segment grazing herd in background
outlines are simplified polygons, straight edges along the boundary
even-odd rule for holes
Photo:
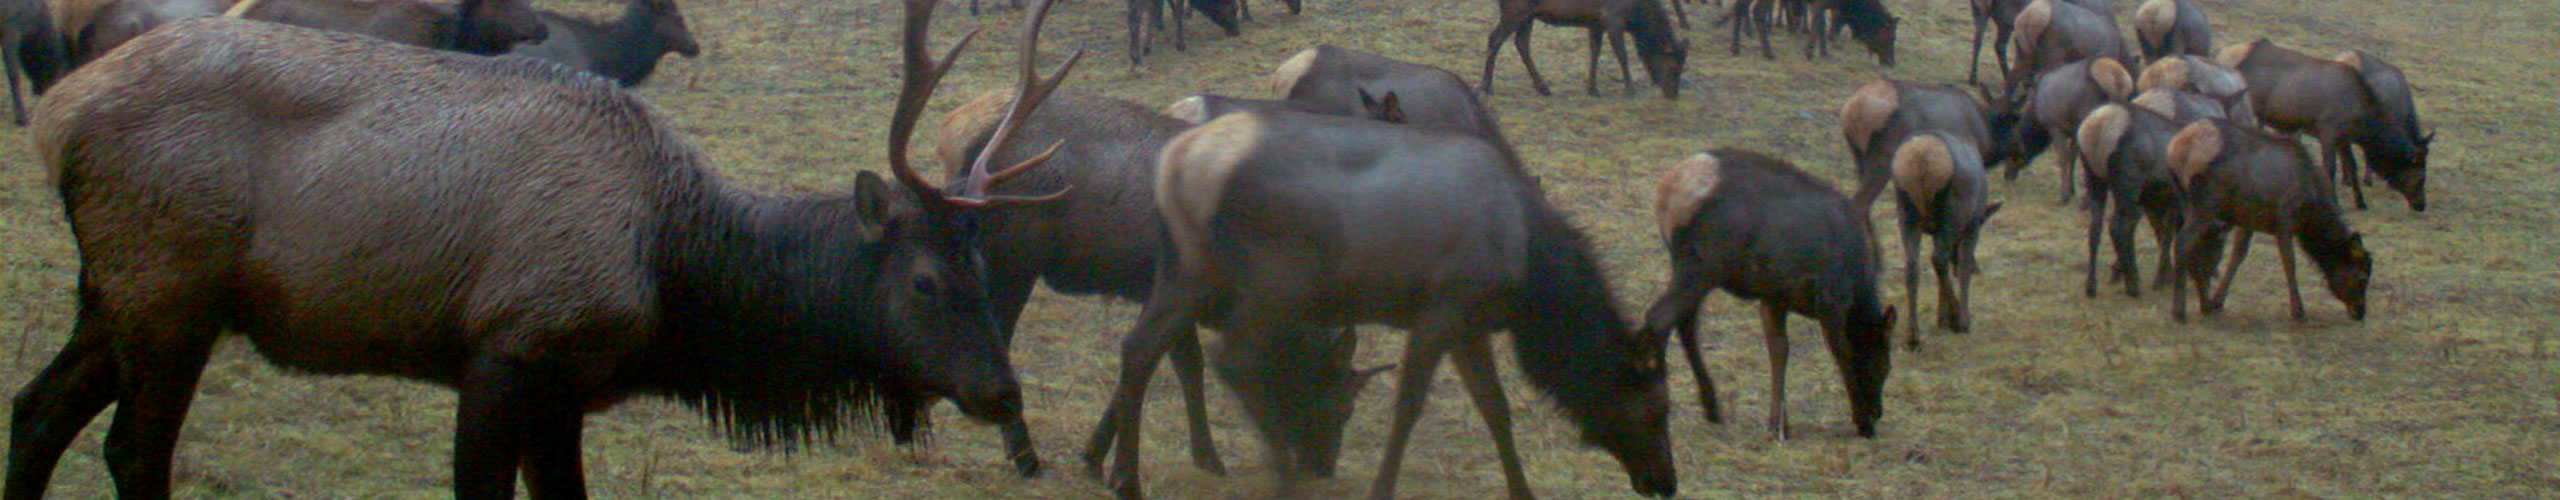
[[[105,458],[121,497],[166,498],[178,431],[216,336],[237,332],[273,363],[309,372],[401,375],[458,389],[453,489],[458,498],[510,498],[519,477],[536,498],[582,498],[581,417],[643,393],[691,403],[742,443],[788,447],[876,418],[900,445],[916,442],[938,400],[999,428],[1018,473],[1040,472],[1008,352],[1035,285],[1145,303],[1121,344],[1120,378],[1081,458],[1121,498],[1139,498],[1144,395],[1159,359],[1170,358],[1184,397],[1195,466],[1225,474],[1206,419],[1206,372],[1233,389],[1287,487],[1332,473],[1356,397],[1376,374],[1398,372],[1390,437],[1370,497],[1390,499],[1435,371],[1449,359],[1490,433],[1511,498],[1531,498],[1490,336],[1507,331],[1520,371],[1648,496],[1676,494],[1664,348],[1679,340],[1710,422],[1725,417],[1697,344],[1701,300],[1718,289],[1760,305],[1770,367],[1769,430],[1786,440],[1787,316],[1813,319],[1842,376],[1857,436],[1877,435],[1898,315],[1911,314],[1907,346],[1918,349],[1921,239],[1938,289],[1938,328],[1969,331],[1976,248],[2001,207],[1987,179],[1995,166],[2011,179],[2056,146],[2065,204],[2088,187],[2086,295],[2096,296],[2102,233],[2117,253],[2107,277],[2139,295],[2133,226],[2146,220],[2160,249],[2154,286],[2172,287],[2171,314],[2183,322],[2189,286],[2205,314],[2218,311],[2256,232],[2275,236],[2295,320],[2303,319],[2294,254],[2305,253],[2354,320],[2364,318],[2373,257],[2343,218],[2337,182],[2364,208],[2365,167],[2422,212],[2429,145],[2401,70],[2361,50],[2322,59],[2260,41],[2216,49],[2206,14],[2189,0],[2148,0],[2133,9],[2130,49],[2106,0],[1971,0],[1976,69],[1984,27],[1994,27],[1999,84],[1962,87],[1885,79],[1855,87],[1838,111],[1857,186],[1849,195],[1779,157],[1732,147],[1692,155],[1661,174],[1653,207],[1671,263],[1669,285],[1635,324],[1619,312],[1586,237],[1551,202],[1484,102],[1502,43],[1510,39],[1537,93],[1550,93],[1527,49],[1537,23],[1588,28],[1587,91],[1597,95],[1605,39],[1632,93],[1627,42],[1666,99],[1680,95],[1686,55],[1682,1],[1501,0],[1477,87],[1451,71],[1330,45],[1307,49],[1276,66],[1269,99],[1196,94],[1160,108],[1060,87],[1081,52],[1044,77],[1036,72],[1038,33],[1051,1],[1025,8],[1018,88],[986,93],[943,115],[932,135],[950,181],[930,183],[909,162],[908,143],[961,46],[936,59],[926,52],[933,0],[906,0],[898,99],[888,130],[889,182],[865,170],[848,194],[788,199],[730,187],[665,119],[630,93],[668,53],[701,53],[673,0],[631,0],[620,19],[593,21],[533,10],[526,0],[6,0],[0,27],[10,73],[41,96],[29,133],[62,198],[82,259],[77,321],[69,343],[15,401],[4,499],[40,499],[60,456],[93,416],[116,403]],[[1890,67],[1900,19],[1880,0],[1734,0],[1727,16],[1735,56],[1746,33],[1800,32],[1813,59],[1844,29]],[[1130,0],[1129,57],[1139,63],[1153,31],[1198,11],[1235,36],[1243,0]],[[1904,307],[1883,300],[1870,206],[1891,188],[1902,231]],[[1352,363],[1362,322],[1398,327],[1409,336],[1398,364],[1361,369]]]

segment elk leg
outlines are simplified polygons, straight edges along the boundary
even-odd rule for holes
[[[2353,194],[2356,206],[2360,210],[2368,209],[2365,199],[2363,187],[2369,185],[2371,176],[2366,176],[2351,145],[2341,144],[2335,154],[2336,160],[2340,163],[2341,171],[2345,177],[2345,181]]]
[[[1954,267],[1960,264],[1955,259],[1956,245],[1948,235],[1938,235],[1933,240],[1932,270],[1936,280],[1939,304],[1939,324],[1952,332],[1961,331],[1964,324],[1962,303],[1958,298],[1954,280],[1963,273]]]
[[[1449,313],[1440,312],[1425,320],[1425,326],[1410,332],[1405,355],[1399,369],[1395,408],[1388,444],[1378,472],[1373,481],[1369,497],[1373,500],[1392,500],[1400,471],[1402,459],[1410,440],[1412,428],[1419,418],[1427,401],[1429,386],[1441,360],[1450,348],[1444,344],[1470,332],[1457,327]]]
[[[110,340],[114,337],[86,299],[92,294],[83,294],[81,313],[72,338],[43,371],[39,372],[15,398],[11,414],[10,449],[7,462],[6,499],[42,499],[61,455],[92,419],[116,399],[118,376]]]
[[[1529,500],[1534,498],[1528,485],[1519,456],[1515,447],[1510,410],[1507,397],[1503,391],[1486,342],[1481,338],[1456,348],[1453,358],[1461,379],[1493,439],[1511,498],[1515,500]]]
[[[1729,55],[1741,56],[1741,40],[1750,22],[1749,16],[1751,0],[1736,0],[1727,16],[1727,21],[1732,23],[1729,33]]]
[[[0,67],[0,72],[6,72],[8,81],[13,123],[20,126],[28,125],[19,86],[24,67],[21,54],[16,46],[0,48],[0,57],[5,57],[5,67]]]
[[[1805,23],[1810,31],[1803,47],[1804,58],[1812,61],[1815,57],[1817,47],[1823,43],[1822,36],[1824,31],[1821,26],[1822,20],[1817,16],[1807,16]],[[1827,57],[1827,47],[1824,53]]]
[[[1714,385],[1704,365],[1697,343],[1697,317],[1704,298],[1713,291],[1713,285],[1704,278],[1704,270],[1690,260],[1674,256],[1672,282],[1649,308],[1646,314],[1646,331],[1651,332],[1669,332],[1677,335],[1691,367],[1706,418],[1709,422],[1722,423],[1720,406]]]
[[[901,446],[912,446],[918,442],[919,434],[925,426],[930,404],[922,395],[900,390],[884,391],[881,400],[884,417],[894,444]]]
[[[2138,260],[2135,256],[2135,225],[2142,216],[2138,206],[2129,199],[2139,194],[2118,192],[2116,196],[2110,230],[2116,257],[2114,275],[2123,282],[2128,297],[2140,297],[2141,290]],[[2092,189],[2091,194],[2093,203],[2102,202],[2104,193]],[[2165,226],[2155,225],[2155,235],[2166,235],[2159,230]]]
[[[195,318],[150,318],[118,340],[115,353],[118,376],[117,406],[104,445],[104,457],[120,498],[169,498],[174,450],[198,381],[216,338],[217,329]]]
[[[1534,30],[1534,24],[1524,19],[1512,41],[1516,52],[1524,65],[1524,69],[1531,78],[1534,89],[1542,96],[1552,95],[1549,86],[1543,82],[1542,76],[1536,68],[1531,49],[1531,35]]]
[[[1919,260],[1917,254],[1922,234],[1919,227],[1917,212],[1911,201],[1897,194],[1897,206],[1901,208],[1902,216],[1899,223],[1903,253],[1905,257],[1905,285],[1906,309],[1916,320],[1919,309],[1917,307]],[[1910,348],[1917,349],[1919,345],[1920,321],[1907,321],[1908,337],[1905,344]]]
[[[1186,0],[1163,0],[1166,9],[1171,11],[1169,16],[1172,20],[1174,45],[1178,51],[1187,52],[1187,35],[1184,23],[1188,15]]]
[[[1968,60],[1968,83],[1978,83],[1978,74],[1979,60],[1982,50],[1982,45],[1985,28],[1990,16],[1982,11],[1981,4],[1977,2],[1968,2],[1972,10],[1973,31],[1971,55]]]
[[[514,492],[514,473],[525,451],[523,438],[532,405],[543,403],[532,386],[540,382],[529,380],[530,371],[523,360],[494,356],[482,356],[471,363],[460,385],[460,397],[455,434],[453,489],[456,499],[494,499],[511,498]]]
[[[1789,435],[1786,423],[1785,385],[1786,367],[1789,356],[1789,346],[1785,328],[1785,311],[1773,303],[1762,304],[1763,334],[1770,366],[1770,393],[1768,403],[1768,426],[1777,441],[1785,441]]]
[[[1604,35],[1603,30],[1596,28],[1588,29],[1589,48],[1587,62],[1586,88],[1588,94],[1595,97],[1601,95],[1597,88],[1597,72]]]
[[[1146,27],[1144,23],[1148,10],[1154,9],[1154,0],[1127,0],[1125,12],[1125,18],[1128,29],[1129,50],[1128,54],[1133,66],[1142,64],[1143,56],[1147,53],[1149,48],[1145,43]]]
[[[566,499],[583,499],[588,496],[583,480],[580,451],[583,420],[582,408],[572,391],[564,390],[570,382],[564,377],[550,377],[539,387],[551,389],[541,402],[527,405],[524,423],[525,439],[520,468],[530,498],[537,500]]]
[[[1195,466],[1216,476],[1226,476],[1226,471],[1210,431],[1206,407],[1205,382],[1203,374],[1202,347],[1195,327],[1188,334],[1180,335],[1170,354],[1175,373],[1185,400],[1185,417],[1190,430],[1191,454]]]
[[[2003,76],[2003,87],[2014,85],[2013,75],[2009,74],[2014,70],[2010,64],[2009,49],[2013,34],[2014,28],[2006,25],[1996,25],[1995,30],[1995,40],[1993,46],[1997,65]]]
[[[1636,87],[1632,80],[1631,71],[1626,49],[1627,34],[1622,28],[1610,30],[1608,36],[1612,50],[1621,69],[1621,79],[1628,95],[1636,94]]]
[[[1508,37],[1514,36],[1516,31],[1529,20],[1524,17],[1506,17],[1501,19],[1488,35],[1487,49],[1484,59],[1480,92],[1490,96],[1493,92],[1491,84],[1494,70],[1501,47]]]
[[[1770,39],[1770,33],[1772,26],[1770,16],[1776,7],[1769,2],[1774,0],[1761,0],[1756,3],[1754,21],[1763,50],[1765,60],[1774,60],[1774,53]]]
[[[2216,284],[2214,293],[2204,298],[2201,313],[2212,314],[2221,310],[2234,280],[2237,270],[2245,259],[2254,234],[2246,229],[2235,229],[2230,232],[2232,240],[2228,261],[2222,274],[2220,283]],[[2219,234],[2208,234],[2208,238]]]
[[[1685,10],[1682,5],[1684,2],[1680,0],[1672,0],[1668,2],[1673,10],[1678,27],[1683,30],[1691,29],[1691,24],[1685,14]]]
[[[2169,246],[2174,248],[2175,260],[2172,267],[2177,268],[2179,276],[2171,281],[2172,295],[2170,310],[2173,320],[2184,324],[2187,317],[2185,300],[2190,282],[2196,287],[2201,303],[2201,296],[2209,291],[2205,278],[2209,276],[2209,268],[2200,268],[2204,260],[2198,255],[2197,245],[2205,229],[2205,219],[2198,214],[2197,203],[2193,200],[2181,200],[2182,222],[2175,237]]]
[[[2295,260],[2295,249],[2293,235],[2279,232],[2275,234],[2277,242],[2280,260],[2284,271],[2292,320],[2299,322],[2308,320],[2298,287]]]
[[[2078,157],[2076,140],[2072,140],[2076,135],[2076,130],[2071,130],[2076,124],[2065,127],[2053,127],[2048,130],[2049,137],[2054,137],[2059,156],[2054,159],[2061,174],[2060,181],[2062,193],[2060,203],[2068,204],[2076,195],[2076,190],[2074,164]]]
[[[2153,288],[2169,286],[2175,279],[2174,270],[2171,266],[2172,250],[2170,243],[2177,226],[2176,212],[2166,213],[2149,213],[2145,215],[2153,232],[2154,240],[2158,246],[2157,265]],[[2132,247],[2128,243],[2127,248]]]
[[[2086,233],[2086,265],[2084,275],[2084,297],[2092,298],[2096,297],[2098,250],[2102,229],[2112,229],[2105,216],[2109,199],[2099,186],[2093,185],[2086,209],[2089,217]],[[2110,271],[2111,277],[2124,266],[2122,254],[2120,251],[2116,268]],[[2117,238],[2118,243],[2123,242],[2122,238]]]

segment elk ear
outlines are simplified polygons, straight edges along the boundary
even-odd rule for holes
[[[853,221],[865,242],[875,242],[882,238],[882,228],[888,216],[889,196],[889,187],[875,172],[863,171],[857,175],[855,201],[858,216],[857,220]]]
[[[1395,92],[1391,91],[1386,92],[1383,97],[1375,97],[1364,88],[1356,89],[1364,107],[1372,118],[1393,123],[1405,123],[1405,117],[1400,108],[1399,98]]]

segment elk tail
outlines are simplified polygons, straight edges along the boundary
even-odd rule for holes
[[[254,9],[263,0],[241,0],[234,4],[222,14],[222,17],[231,18],[241,18],[245,17],[247,13]]]

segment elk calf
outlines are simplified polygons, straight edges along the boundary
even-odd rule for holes
[[[1861,205],[1851,204],[1826,183],[1780,159],[1745,150],[1725,148],[1692,156],[1665,172],[1658,183],[1654,211],[1672,262],[1669,285],[1647,310],[1645,330],[1659,336],[1677,335],[1695,375],[1708,420],[1720,423],[1720,403],[1697,348],[1697,320],[1703,299],[1718,289],[1759,304],[1771,373],[1768,427],[1780,440],[1788,437],[1785,386],[1789,344],[1784,323],[1789,313],[1805,316],[1818,324],[1848,393],[1852,421],[1859,436],[1873,438],[1883,411],[1882,390],[1891,370],[1891,330],[1896,311],[1881,301]]]
[[[2007,139],[2019,153],[2007,166],[2004,177],[2013,180],[2047,147],[2058,140],[2063,149],[2055,162],[2060,171],[2061,199],[2066,203],[2075,195],[2073,162],[2077,160],[2072,140],[2076,129],[2089,111],[2104,104],[2125,102],[2132,97],[2134,84],[2131,74],[2116,59],[2100,57],[2064,64],[2041,74],[2031,81],[2023,100],[2014,100],[2008,105],[2023,108],[2017,115],[2024,120]]]
[[[1923,234],[1934,241],[1931,264],[1939,290],[1939,324],[1955,334],[1969,331],[1970,319],[1968,314],[1971,278],[1978,273],[1975,250],[1983,227],[2002,205],[1990,202],[1985,170],[1978,152],[1964,139],[1933,131],[1905,141],[1895,152],[1891,168],[1901,215],[1907,309],[1918,313],[1918,243]],[[1910,322],[1908,345],[1918,347],[1919,320]]]
[[[1626,51],[1626,41],[1632,34],[1639,55],[1651,81],[1669,99],[1677,99],[1685,63],[1686,45],[1658,0],[1502,0],[1497,24],[1490,33],[1483,67],[1482,92],[1492,94],[1491,78],[1502,43],[1507,39],[1515,41],[1515,50],[1539,95],[1552,95],[1538,72],[1529,50],[1532,20],[1552,25],[1584,27],[1589,31],[1589,53],[1586,83],[1590,95],[1600,95],[1597,85],[1601,44],[1604,38],[1610,43],[1620,64],[1622,79],[1631,95],[1635,88],[1629,72]]]
[[[2244,262],[2252,233],[2267,233],[2275,236],[2285,274],[2292,319],[2300,322],[2306,318],[2296,279],[2294,255],[2297,245],[2323,274],[2331,293],[2345,304],[2351,318],[2361,321],[2366,313],[2366,291],[2373,264],[2359,234],[2348,227],[2328,186],[2329,180],[2314,167],[2297,141],[2222,121],[2208,120],[2189,124],[2172,137],[2168,150],[2169,168],[2181,189],[2183,222],[2176,238],[2175,264],[2185,277],[2172,280],[2172,317],[2184,322],[2186,285],[2191,281],[2197,286],[2201,312],[2209,314],[2219,311],[2238,267]],[[2206,294],[2210,270],[2205,242],[2227,229],[2237,232],[2218,289]]]
[[[2093,110],[2079,127],[2075,138],[2089,188],[2089,224],[2087,234],[2087,267],[2084,276],[2084,296],[2096,297],[2097,261],[2102,229],[2111,236],[2117,258],[2110,279],[2124,283],[2127,296],[2140,296],[2141,283],[2134,253],[2134,222],[2147,217],[2159,250],[2156,284],[2166,286],[2171,276],[2171,236],[2180,224],[2179,189],[2168,168],[2168,145],[2181,126],[2200,120],[2221,118],[2209,99],[2181,92],[2154,90],[2136,98],[2134,105],[2108,104]],[[2181,110],[2176,102],[2192,102],[2203,106]],[[2218,237],[2207,243],[2219,248]],[[2110,218],[2109,203],[2115,204]]]
[[[2277,132],[2308,132],[2321,143],[2321,165],[2330,175],[2342,177],[2353,192],[2357,209],[2367,207],[2353,149],[2362,151],[2365,163],[2393,189],[2404,195],[2412,211],[2425,211],[2426,160],[2435,134],[2421,125],[2406,78],[2397,67],[2362,51],[2347,51],[2333,60],[2313,57],[2260,40],[2227,48],[2216,56],[2218,64],[2238,70],[2250,84],[2249,100],[2262,124]]]
[[[620,18],[609,22],[590,21],[550,12],[538,13],[550,35],[542,41],[518,46],[511,53],[557,62],[611,79],[626,87],[635,86],[650,76],[666,54],[673,53],[689,58],[698,56],[701,50],[674,0],[630,0]]]
[[[2189,0],[2146,0],[2136,9],[2132,21],[2136,34],[2136,39],[2145,61],[2155,61],[2175,55],[2211,56],[2212,36],[2210,22],[2201,8]]]

